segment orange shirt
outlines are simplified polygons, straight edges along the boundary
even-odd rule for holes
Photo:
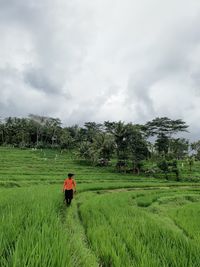
[[[76,183],[74,179],[70,179],[69,178],[65,179],[63,187],[63,190],[68,190],[75,189],[76,185]]]

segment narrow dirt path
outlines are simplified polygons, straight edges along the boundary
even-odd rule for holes
[[[76,263],[75,261],[73,267],[79,266],[86,267],[90,266],[91,267],[99,267],[98,259],[91,248],[89,244],[85,229],[80,216],[80,210],[79,212],[78,202],[74,199],[73,202],[70,207],[66,208],[66,217],[67,233],[65,234],[68,234],[70,239],[70,246],[73,257],[73,259],[76,259]]]
[[[156,190],[169,189],[192,189],[196,188],[200,189],[200,185],[194,185],[188,186],[189,185],[185,186],[166,186],[158,187],[152,186],[154,187],[137,187],[123,188],[105,189],[92,190],[92,192],[96,192],[98,194],[109,193],[113,193],[133,191],[152,190]],[[90,190],[82,192],[82,193],[87,192],[91,192],[91,190]]]

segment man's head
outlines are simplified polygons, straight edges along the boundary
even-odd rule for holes
[[[73,179],[72,178],[74,175],[75,174],[69,173],[68,176],[69,179]]]

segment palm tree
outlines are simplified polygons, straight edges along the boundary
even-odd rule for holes
[[[95,149],[97,156],[98,154],[98,159],[100,159],[104,161],[106,166],[108,162],[111,158],[114,151],[115,146],[114,139],[112,135],[107,133],[102,132],[98,134],[97,134],[93,140],[93,144],[92,145],[94,151]]]
[[[111,122],[107,121],[103,124],[105,125],[106,132],[112,134],[114,138],[116,153],[118,161],[119,160],[123,159],[123,160],[127,159],[128,155],[128,138],[130,134],[130,125],[120,121],[118,122]]]

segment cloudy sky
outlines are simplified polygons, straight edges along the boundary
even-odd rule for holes
[[[194,136],[198,136],[198,127],[200,119],[200,0],[194,0],[122,0],[0,0],[0,117],[13,116],[26,116],[31,113],[48,116],[59,117],[67,124],[81,123],[87,121],[122,120],[142,123],[158,116],[167,116],[171,118],[181,118],[189,124]]]

